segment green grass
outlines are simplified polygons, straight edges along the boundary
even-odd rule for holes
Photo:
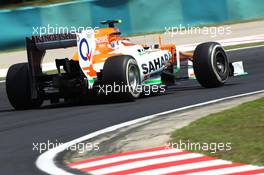
[[[253,43],[239,44],[238,45],[224,46],[224,49],[228,51],[228,50],[237,49],[241,48],[241,49],[249,47],[260,46],[264,46],[264,42],[255,42]],[[195,52],[193,51],[195,50],[191,51],[188,52],[192,53]]]
[[[0,77],[0,81],[6,80],[5,79],[5,77]]]
[[[264,42],[254,42],[256,43],[251,43],[241,44],[230,46],[225,46],[224,48],[227,50],[235,49],[240,48],[251,47],[258,46],[262,46],[263,45],[264,47]]]
[[[198,120],[183,128],[177,130],[172,133],[171,138],[171,143],[179,143],[180,139],[182,142],[189,143],[187,142],[194,143],[198,142],[201,143],[231,143],[232,150],[227,151],[223,151],[217,150],[216,153],[211,153],[212,151],[192,151],[203,153],[215,157],[236,162],[260,165],[264,165],[264,98],[253,101],[245,103],[237,107],[218,113],[212,114]]]
[[[56,74],[59,72],[56,70],[49,70],[51,71],[46,71],[42,73],[49,75]],[[7,78],[3,77],[0,77],[0,81],[4,80]],[[65,73],[65,71],[63,70],[61,70],[61,73]]]
[[[44,72],[44,74],[50,75],[55,74],[59,73],[58,72],[57,68],[56,70],[52,70]]]

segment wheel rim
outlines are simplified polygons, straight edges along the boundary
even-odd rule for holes
[[[221,78],[224,78],[227,70],[227,61],[225,57],[222,52],[218,51],[216,54],[215,65],[217,73],[219,74]]]
[[[128,71],[128,82],[129,88],[132,94],[133,93],[134,95],[138,94],[137,90],[137,86],[139,85],[140,78],[139,77],[139,72],[137,66],[133,64],[134,65],[130,65]]]

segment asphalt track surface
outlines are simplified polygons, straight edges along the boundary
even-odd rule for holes
[[[250,75],[236,78],[230,78],[227,84],[221,88],[207,89],[203,88],[194,80],[179,82],[165,95],[160,95],[138,99],[136,102],[124,103],[106,103],[103,99],[95,104],[89,104],[81,106],[65,105],[46,105],[37,110],[19,111],[14,111],[8,101],[5,90],[5,84],[0,82],[0,175],[32,175],[43,174],[35,166],[35,161],[39,154],[37,151],[33,151],[33,143],[50,141],[57,142],[66,142],[98,130],[114,125],[138,118],[148,115],[190,105],[215,99],[264,89],[264,47],[247,49],[227,52],[231,61],[243,60],[245,69]]]

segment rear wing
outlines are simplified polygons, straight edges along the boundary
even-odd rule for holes
[[[46,50],[62,48],[65,48],[77,46],[77,43],[76,34],[64,33],[66,34],[55,34],[38,36],[26,37],[26,44],[28,60],[30,75],[32,75],[30,79],[31,83],[32,97],[33,99],[37,97],[36,84],[36,77],[39,76],[43,75],[41,64],[46,52]]]
[[[42,72],[41,67],[41,63],[44,56],[46,52],[46,50],[62,48],[72,47],[77,45],[76,36],[76,34],[53,34],[51,35],[33,36],[30,38],[26,37],[26,42],[28,61],[29,65],[32,67],[33,71],[32,70],[33,76],[37,75]]]
[[[64,48],[71,47],[76,45],[76,34],[69,34],[65,33],[67,34],[54,34],[48,35],[36,36],[32,36],[32,39],[31,39],[36,45],[36,47],[40,50],[46,50],[51,49]]]

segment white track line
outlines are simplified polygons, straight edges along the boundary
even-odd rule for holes
[[[264,91],[264,90],[260,90],[258,91],[257,91],[226,97],[208,101],[192,105],[179,108],[159,113],[147,116],[116,125],[100,130],[81,137],[68,142],[64,144],[52,149],[45,152],[38,157],[35,163],[38,168],[44,172],[45,172],[52,175],[64,174],[62,175],[74,175],[74,174],[67,172],[61,168],[56,166],[56,161],[55,159],[58,154],[66,149],[70,146],[96,137],[103,134],[108,133],[112,131],[139,123],[145,121],[164,115],[189,109],[203,106],[219,102],[232,99],[251,95],[256,94],[263,93]]]
[[[241,44],[248,44],[252,43],[261,42],[264,40],[264,35],[263,34],[259,35],[249,36],[234,38],[221,40],[215,41],[221,44],[223,46],[233,46]],[[187,44],[179,46],[177,47],[182,51],[190,51],[194,50],[199,43],[195,43],[191,44]]]

